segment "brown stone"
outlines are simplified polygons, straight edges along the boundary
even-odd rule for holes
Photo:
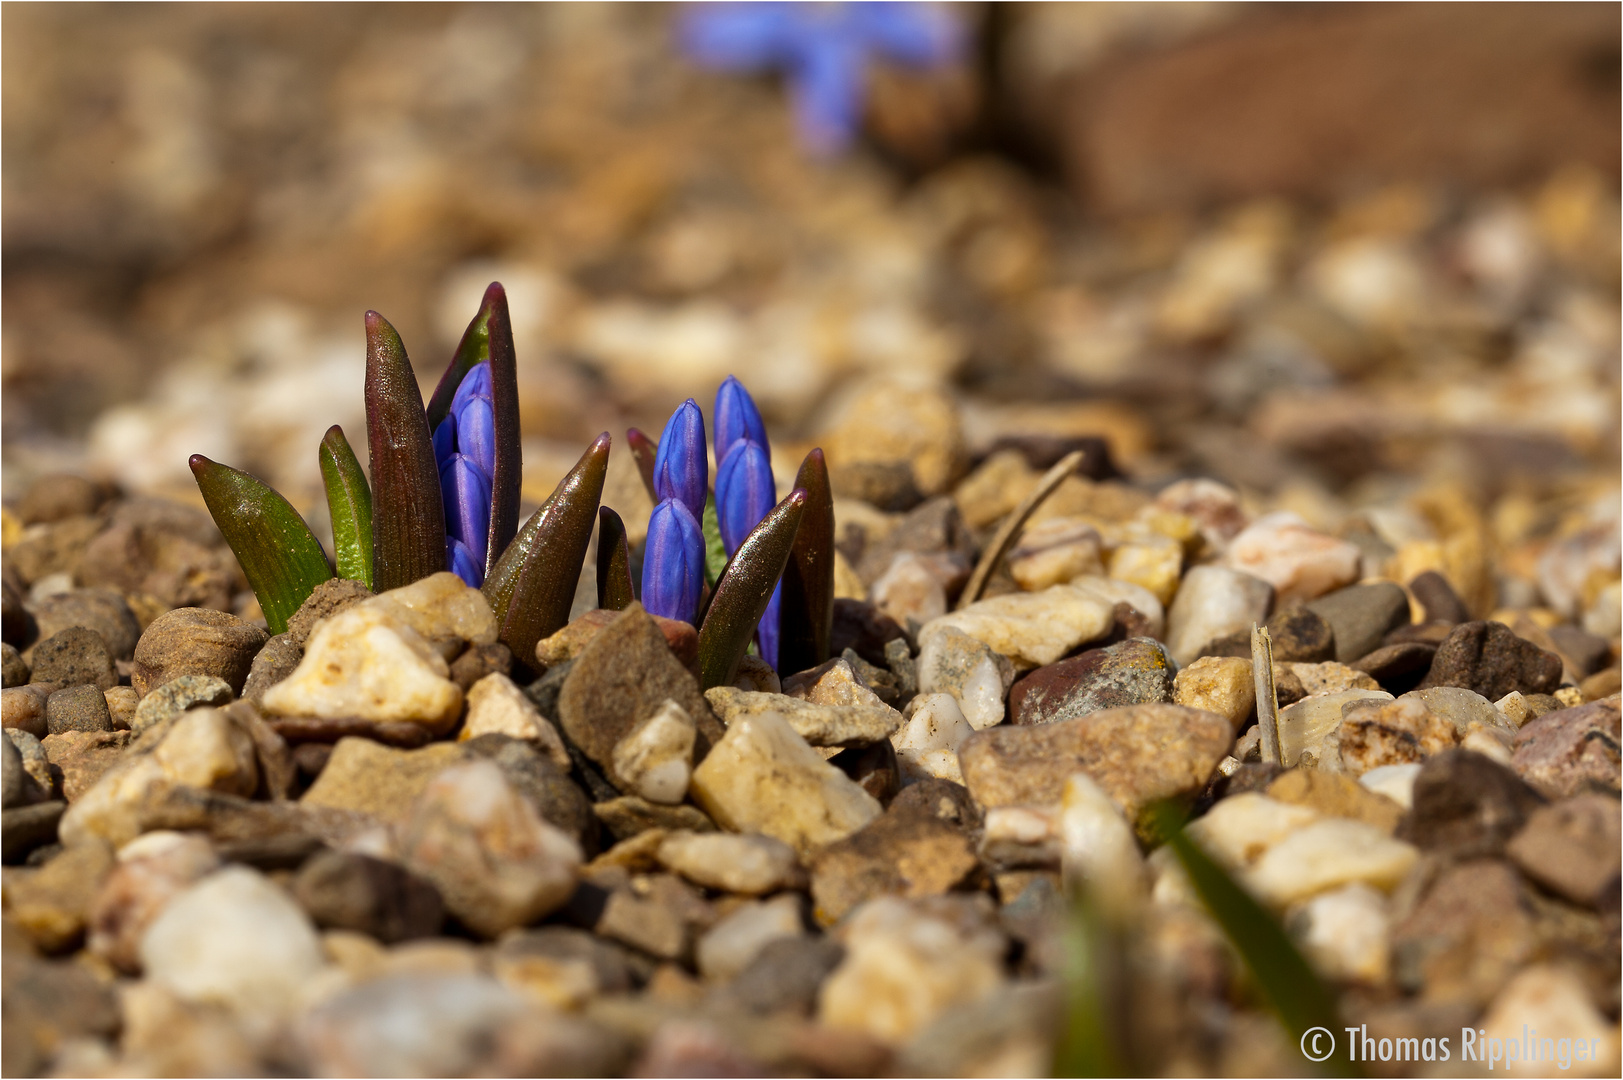
[[[230,685],[234,693],[241,693],[255,656],[269,638],[264,630],[226,612],[200,608],[178,608],[158,617],[144,632],[135,650],[132,684],[143,695],[181,675],[204,674],[219,677]]]
[[[114,661],[130,659],[142,629],[122,594],[113,589],[76,589],[51,596],[31,605],[40,638],[47,638],[69,627],[78,626],[94,630],[101,635]]]
[[[606,609],[592,609],[575,618],[568,626],[536,644],[536,660],[544,668],[574,659],[597,634],[621,615],[621,611]],[[656,616],[650,616],[664,635],[671,651],[684,666],[690,668],[697,662],[697,630],[689,622]]]
[[[1131,814],[1157,799],[1193,795],[1202,789],[1234,740],[1230,723],[1218,714],[1171,704],[1153,704],[1115,708],[1051,724],[1031,726],[1000,726],[972,735],[958,751],[967,788],[982,807],[1059,803],[1065,780],[1074,772],[1085,771]]]
[[[403,822],[409,815],[412,803],[439,771],[468,757],[464,744],[436,743],[417,750],[398,750],[361,738],[346,738],[339,741],[317,779],[300,799],[301,805],[325,807],[368,813],[390,822]]]
[[[1450,750],[1432,757],[1423,766],[1414,783],[1411,808],[1398,829],[1398,837],[1426,851],[1443,851],[1459,858],[1501,854],[1507,841],[1519,830],[1543,799],[1511,770],[1482,755],[1466,750]]]
[[[117,685],[118,679],[111,655],[102,636],[92,629],[76,626],[64,629],[34,646],[29,657],[32,684],[52,684],[63,687],[91,684],[103,691]]]
[[[811,864],[814,917],[824,926],[835,924],[855,906],[878,895],[892,894],[913,897],[941,894],[958,885],[979,866],[972,843],[964,828],[945,821],[927,806],[908,802],[892,808],[856,833],[825,848]]]
[[[374,596],[373,591],[360,582],[341,578],[332,578],[317,585],[288,621],[286,633],[290,643],[302,650],[317,622]]]
[[[1523,827],[1506,846],[1506,855],[1530,877],[1546,888],[1574,902],[1598,906],[1608,885],[1614,885],[1620,870],[1620,829],[1618,800],[1603,794],[1585,794],[1534,810]]]
[[[1528,694],[1552,692],[1559,684],[1563,668],[1562,658],[1516,636],[1505,624],[1489,621],[1477,621],[1457,625],[1440,643],[1429,670],[1419,687],[1456,686],[1472,690],[1490,701],[1496,701],[1514,690]]]
[[[699,739],[694,748],[696,761],[725,733],[699,689],[695,678],[672,652],[662,631],[640,604],[633,604],[597,633],[577,655],[558,697],[559,718],[565,734],[585,755],[612,774],[614,746],[639,722],[653,714],[667,699],[676,701],[698,725]]]
[[[71,802],[93,786],[103,774],[121,759],[132,735],[126,731],[68,731],[49,735],[41,743],[48,760],[61,771],[61,789],[64,798]]]
[[[114,867],[113,850],[104,842],[93,840],[64,850],[37,870],[7,877],[5,889],[7,916],[18,925],[37,948],[46,953],[64,952],[77,947],[84,934],[88,914],[101,884]]]
[[[1266,786],[1266,794],[1277,801],[1306,806],[1326,815],[1358,820],[1379,828],[1391,835],[1404,815],[1404,808],[1394,800],[1370,790],[1348,776],[1311,769],[1293,769],[1279,776]],[[1231,788],[1229,794],[1239,793]]]
[[[1484,859],[1465,862],[1442,870],[1415,908],[1395,924],[1392,930],[1393,967],[1396,980],[1403,989],[1432,1002],[1462,1002],[1483,1006],[1532,955],[1538,945],[1537,930],[1526,889],[1515,870],[1504,861]]]

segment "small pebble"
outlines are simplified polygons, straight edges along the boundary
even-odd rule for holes
[[[1165,640],[1168,651],[1180,665],[1188,664],[1197,658],[1208,643],[1236,632],[1249,632],[1253,624],[1263,624],[1272,600],[1272,586],[1258,577],[1222,566],[1203,565],[1193,567],[1184,575],[1178,591],[1167,610]]]
[[[610,778],[624,790],[653,802],[673,805],[681,802],[686,794],[692,773],[694,747],[697,731],[693,720],[675,700],[667,699],[654,713],[641,721],[616,744],[610,766]]]
[[[254,657],[269,638],[266,632],[226,612],[203,608],[178,608],[161,615],[147,626],[135,648],[132,684],[143,697],[167,682],[184,675],[210,675],[224,680],[235,694],[240,692],[249,674]]]
[[[130,729],[139,734],[155,727],[195,706],[223,706],[233,699],[231,687],[225,680],[213,675],[182,675],[163,684],[140,699]]]
[[[76,626],[67,628],[35,645],[31,653],[31,681],[35,684],[53,684],[66,687],[92,683],[98,690],[105,690],[117,684],[118,680],[110,653],[101,635],[90,629]]]
[[[709,980],[719,982],[731,980],[748,967],[765,946],[774,941],[803,935],[805,931],[801,911],[802,901],[796,894],[785,894],[766,901],[753,901],[739,906],[703,934],[696,944],[695,957],[700,974]]]
[[[745,834],[676,832],[665,836],[658,845],[657,858],[666,868],[703,887],[749,896],[762,895],[792,886],[799,878],[795,851],[782,842],[765,835]]]

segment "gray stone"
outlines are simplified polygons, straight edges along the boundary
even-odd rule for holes
[[[0,810],[0,861],[10,864],[20,861],[32,850],[56,840],[58,824],[68,804],[64,801],[55,800],[28,806]]]
[[[1405,694],[1403,698],[1419,699],[1435,714],[1448,720],[1453,724],[1459,737],[1463,737],[1473,723],[1510,732],[1514,728],[1492,702],[1473,691],[1460,687],[1428,687]]]
[[[101,732],[112,730],[112,720],[103,691],[92,684],[81,684],[58,690],[47,699],[46,706],[47,727],[49,734],[55,735],[70,731]]]
[[[306,861],[291,884],[293,895],[319,927],[361,931],[386,944],[435,935],[444,921],[444,907],[437,889],[429,882],[394,863],[361,854],[323,850]]]
[[[38,643],[31,651],[31,683],[63,686],[91,684],[104,691],[117,684],[118,680],[110,652],[100,634],[85,627],[69,627]]]
[[[1400,586],[1390,582],[1378,582],[1365,585],[1352,585],[1312,600],[1305,606],[1328,622],[1334,636],[1336,662],[1350,664],[1378,648],[1387,633],[1409,621],[1408,597]]]
[[[25,768],[21,753],[10,738],[0,739],[0,807],[7,810],[33,804],[43,800],[46,796],[45,792]]]
[[[116,660],[130,660],[141,633],[140,625],[122,594],[116,590],[103,588],[85,588],[72,590],[45,598],[30,605],[42,638],[47,638],[64,629],[75,626],[92,629],[101,635],[111,656]]]
[[[945,692],[954,697],[972,727],[979,731],[1003,721],[1005,709],[1005,700],[1014,681],[1014,668],[1009,659],[975,638],[948,625],[924,640],[915,665],[915,682],[920,693]]]
[[[802,936],[783,938],[767,943],[724,992],[725,1000],[738,1008],[760,1014],[787,1013],[806,1017],[815,1009],[818,992],[824,981],[844,958],[845,950],[840,944],[825,936]]]
[[[193,707],[202,706],[222,706],[231,702],[233,695],[230,685],[224,680],[212,675],[201,674],[178,676],[142,697],[131,726],[132,733],[139,734],[153,728]]]

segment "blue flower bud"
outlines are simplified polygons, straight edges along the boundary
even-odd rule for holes
[[[731,556],[752,530],[776,505],[775,484],[766,449],[751,439],[746,438],[733,444],[717,471],[715,497],[718,524],[726,553]]]
[[[448,414],[433,432],[432,440],[436,463],[441,469],[457,450],[457,432],[455,414]]]
[[[673,413],[662,433],[654,462],[654,485],[656,494],[660,500],[675,499],[681,501],[696,521],[703,516],[708,486],[708,462],[706,454],[704,425],[701,412],[691,397]]]
[[[741,439],[751,439],[771,456],[763,420],[752,398],[736,377],[729,375],[718,390],[713,414],[716,458],[718,464],[725,459],[735,443]]]
[[[483,578],[482,563],[474,557],[465,544],[458,540],[446,537],[447,565],[450,570],[472,587],[478,587]]]
[[[451,404],[450,415],[457,419],[456,434],[458,449],[473,460],[488,478],[493,476],[495,471],[495,428],[490,363],[483,362],[470,369],[460,384]]]
[[[447,536],[464,545],[480,569],[476,579],[463,578],[476,587],[482,583],[490,517],[491,481],[466,454],[456,453],[441,467],[440,478],[446,521]]]
[[[704,539],[700,523],[683,502],[674,498],[664,498],[651,514],[643,564],[642,583],[642,603],[650,614],[692,622],[696,616],[704,581]]]
[[[780,631],[780,614],[782,587],[781,581],[775,588],[760,622],[757,627],[756,638],[761,658],[771,666],[774,670],[778,670]]]

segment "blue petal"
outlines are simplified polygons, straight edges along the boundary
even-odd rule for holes
[[[751,531],[776,504],[775,484],[766,452],[759,444],[747,439],[735,443],[718,469],[716,483],[716,499],[717,519],[724,546],[730,557]]]
[[[844,149],[853,141],[861,125],[865,84],[863,51],[859,42],[830,39],[806,51],[790,77],[798,128],[809,149],[818,154],[831,154]]]
[[[490,481],[465,454],[456,454],[441,468],[440,477],[448,536],[465,544],[475,559],[482,565],[485,559],[489,528],[491,493]]]
[[[477,397],[469,400],[456,415],[457,427],[458,449],[483,471],[487,479],[495,475],[495,445],[494,416],[491,402],[486,399]]]
[[[450,411],[458,413],[472,400],[482,399],[488,402],[493,401],[491,369],[488,361],[483,361],[470,368],[459,385],[450,405]]]
[[[775,588],[765,612],[757,628],[757,643],[761,657],[776,671],[778,666],[781,623],[780,616],[782,586],[781,581]]]
[[[470,586],[476,588],[482,586],[483,576],[482,563],[474,557],[467,547],[461,541],[448,537],[446,541],[447,563],[448,568]]]
[[[699,6],[689,11],[680,26],[680,36],[686,52],[699,64],[724,70],[752,70],[767,67],[782,61],[791,47],[797,16],[795,5],[764,2],[742,2]]]
[[[642,602],[648,613],[691,622],[695,619],[704,581],[704,540],[700,523],[679,500],[666,498],[651,513],[643,564],[642,585]]]
[[[770,451],[763,420],[751,396],[739,380],[730,374],[718,390],[713,414],[716,460],[722,462],[739,439],[751,439],[767,451],[770,459]]]
[[[448,415],[434,430],[432,438],[436,464],[442,469],[453,454],[457,452],[457,427],[454,413]]]
[[[674,412],[663,430],[656,453],[654,468],[654,486],[656,495],[661,499],[676,499],[682,502],[696,520],[702,517],[708,489],[708,464],[702,415],[696,403],[690,398]]]

